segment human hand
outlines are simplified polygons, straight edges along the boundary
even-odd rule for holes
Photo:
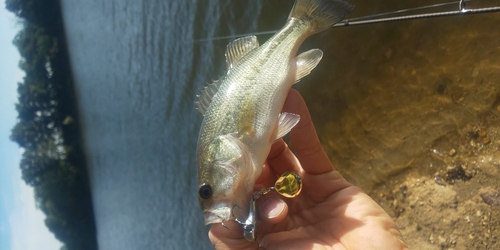
[[[278,176],[287,171],[297,172],[301,176],[303,188],[301,194],[295,198],[287,199],[282,197],[275,192],[270,193],[257,200],[257,207],[260,220],[257,226],[257,238],[255,242],[249,242],[244,239],[240,226],[234,222],[225,222],[228,229],[219,224],[213,225],[209,232],[209,238],[217,250],[230,249],[371,249],[407,249],[397,226],[387,213],[372,199],[359,188],[346,181],[339,172],[334,169],[320,143],[310,117],[306,104],[298,92],[292,89],[289,93],[282,111],[299,114],[301,118],[299,123],[290,133],[290,139],[294,149],[295,156],[282,139],[273,144],[273,145],[261,175],[257,181],[255,190],[273,186]]]

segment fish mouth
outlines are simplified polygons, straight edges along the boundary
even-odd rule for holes
[[[208,210],[204,211],[205,225],[213,224],[218,223],[222,223],[227,220],[231,219],[231,210],[229,206],[221,206],[213,210]]]
[[[217,223],[221,223],[225,221],[220,215],[210,212],[205,212],[204,215],[205,221],[205,225],[208,225]]]

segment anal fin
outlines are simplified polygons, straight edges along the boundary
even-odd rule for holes
[[[312,49],[298,55],[296,58],[296,78],[295,82],[301,81],[300,80],[300,79],[308,75],[318,64],[321,60],[323,55],[323,52],[319,49]]]
[[[291,131],[291,130],[300,120],[300,116],[296,114],[284,112],[279,115],[278,124],[278,129],[275,140],[276,139],[278,139],[284,136]]]

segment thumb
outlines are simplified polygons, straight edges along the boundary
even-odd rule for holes
[[[276,224],[282,221],[286,216],[288,212],[288,207],[286,202],[277,194],[273,192],[273,193],[265,196],[258,207],[260,219],[265,221],[270,224]]]

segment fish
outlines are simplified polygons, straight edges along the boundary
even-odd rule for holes
[[[298,48],[307,37],[325,30],[347,17],[353,9],[353,5],[342,0],[296,0],[285,26],[260,46],[256,36],[248,36],[236,39],[227,45],[225,54],[228,71],[223,77],[201,89],[201,93],[197,95],[196,108],[203,116],[197,147],[198,187],[198,200],[204,215],[205,225],[224,222],[230,220],[244,220],[249,212],[249,204],[255,183],[261,172],[266,159],[274,142],[288,133],[300,121],[300,115],[281,111],[291,86],[310,73],[322,59],[323,53],[320,49],[312,49],[297,55]]]

